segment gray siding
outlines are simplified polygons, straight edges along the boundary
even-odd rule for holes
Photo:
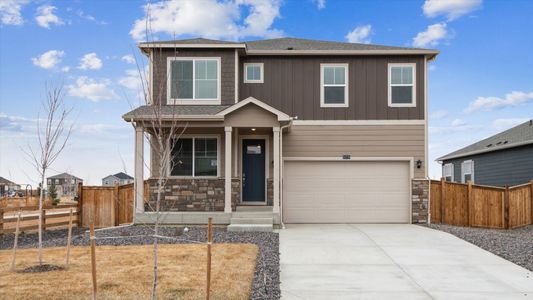
[[[154,49],[153,68],[153,94],[154,102],[158,102],[161,98],[166,105],[167,97],[167,57],[221,57],[221,104],[224,105],[235,104],[235,49],[163,49],[165,50]]]
[[[454,181],[461,182],[461,163],[467,160],[474,160],[474,183],[483,185],[502,186],[508,185],[511,186],[525,183],[533,179],[533,145],[530,145],[492,152],[444,161],[443,163],[454,163]]]
[[[250,96],[254,97],[292,116],[297,116],[301,120],[387,120],[424,119],[424,56],[275,56],[249,56],[240,58],[239,83],[239,100],[245,99]],[[349,63],[349,108],[320,108],[320,63]],[[416,107],[410,107],[397,108],[388,106],[388,63],[416,63]],[[247,62],[264,62],[264,83],[243,83],[243,65]]]

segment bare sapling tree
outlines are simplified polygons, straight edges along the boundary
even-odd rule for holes
[[[153,268],[152,299],[156,299],[156,294],[158,283],[158,239],[161,237],[159,233],[161,217],[161,200],[167,184],[169,172],[172,172],[173,168],[182,162],[175,161],[174,156],[183,150],[178,145],[178,141],[187,128],[187,123],[179,120],[178,108],[173,105],[166,105],[165,93],[167,80],[170,72],[166,72],[157,68],[152,68],[151,78],[147,78],[146,66],[135,56],[138,74],[141,79],[140,84],[142,100],[140,104],[145,105],[145,109],[137,115],[134,113],[135,125],[143,128],[145,138],[150,146],[151,162],[143,161],[143,167],[147,168],[151,175],[149,194],[148,209],[152,212],[154,228],[153,241]],[[167,48],[165,49],[152,49],[147,54],[150,66],[161,66],[166,63],[167,51],[173,51]],[[177,50],[170,54],[177,55]]]
[[[64,92],[62,84],[55,86],[50,86],[46,83],[45,88],[45,98],[42,103],[43,119],[38,114],[37,123],[37,132],[38,146],[33,146],[29,143],[27,148],[21,150],[28,156],[30,162],[37,171],[39,176],[41,191],[39,195],[39,213],[38,236],[38,257],[39,265],[42,265],[42,234],[43,204],[45,195],[44,190],[45,180],[47,171],[56,160],[65,148],[73,130],[73,123],[69,123],[67,119],[72,110],[65,107],[64,102]]]

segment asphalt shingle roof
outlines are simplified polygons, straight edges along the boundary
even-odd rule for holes
[[[455,158],[467,156],[475,154],[488,152],[511,148],[531,143],[533,143],[533,120],[530,120],[512,128],[487,138],[448,154],[437,159],[439,161]]]
[[[270,39],[251,41],[245,42],[248,50],[428,50],[426,49],[400,47],[369,44],[355,43],[328,41],[294,38],[277,38],[275,39]]]
[[[189,39],[171,40],[165,41],[143,42],[139,44],[141,45],[147,45],[155,43],[160,44],[234,44],[239,45],[237,44],[242,44],[241,42],[237,42],[218,40],[209,39],[201,38],[191,38],[193,39]]]
[[[131,119],[149,117],[154,117],[160,113],[163,117],[194,116],[204,116],[215,115],[230,106],[228,105],[162,105],[160,112],[154,109],[159,109],[153,106],[143,105],[123,115],[123,119],[127,120]]]
[[[0,176],[0,185],[15,185],[15,183],[5,178]]]
[[[118,178],[121,179],[134,179],[133,177],[123,172],[119,172],[119,173],[113,175],[113,176]]]
[[[78,180],[82,180],[82,179],[75,176],[67,173],[65,172],[60,174],[48,177],[47,179],[65,179],[74,178]]]

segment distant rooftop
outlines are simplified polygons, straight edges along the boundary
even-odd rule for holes
[[[437,159],[439,161],[462,157],[477,154],[496,151],[521,146],[529,144],[533,144],[533,120],[530,120],[519,125],[507,130],[460,149]]]
[[[62,173],[60,174],[48,177],[47,179],[71,179],[73,178],[78,180],[82,180],[82,179],[73,175],[66,173]]]
[[[0,185],[15,185],[15,183],[5,178],[0,176]]]
[[[133,177],[123,172],[119,172],[119,173],[112,175],[115,177],[116,177],[120,179],[127,180],[135,179]]]

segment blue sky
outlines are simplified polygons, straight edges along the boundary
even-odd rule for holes
[[[244,0],[226,1],[204,0],[192,1],[178,0],[173,1],[152,1],[150,17],[154,35],[159,39],[195,37],[199,36],[232,40],[243,40],[284,36],[318,39],[433,48],[441,51],[429,72],[430,128],[430,176],[440,177],[440,168],[433,159],[533,117],[533,1],[432,0],[422,1]],[[19,149],[35,143],[35,126],[46,82],[64,83],[66,95],[65,102],[74,108],[70,121],[75,123],[75,130],[67,148],[48,174],[68,171],[92,184],[99,184],[102,177],[121,171],[133,172],[133,128],[119,117],[138,102],[138,75],[130,56],[142,59],[135,45],[143,36],[146,1],[89,1],[1,0],[0,5],[0,175],[17,182],[35,184],[36,173]]]

